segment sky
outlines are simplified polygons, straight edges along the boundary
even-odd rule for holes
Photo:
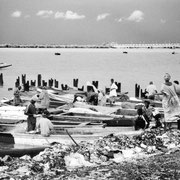
[[[101,44],[114,42],[119,44],[140,43],[180,43],[180,0],[0,0],[0,44],[55,44],[62,45],[75,44],[80,45],[93,44],[101,45]]]

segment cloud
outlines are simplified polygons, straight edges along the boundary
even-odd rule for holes
[[[69,10],[64,13],[65,12],[56,12],[54,16],[56,19],[61,18],[65,19],[70,20],[82,19],[85,18],[85,15],[80,15],[75,12],[73,12]]]
[[[17,18],[21,17],[22,12],[20,11],[16,11],[12,13],[11,16]]]
[[[106,13],[98,15],[96,20],[99,21],[104,19],[110,15],[109,13]]]
[[[53,13],[53,11],[51,10],[47,11],[49,10],[42,10],[38,11],[39,12],[35,15],[45,18],[46,18],[50,17]]]
[[[130,21],[138,22],[142,21],[144,18],[144,13],[142,11],[136,10],[135,11],[131,13],[131,15],[126,19]]]
[[[56,12],[54,16],[56,20],[57,19],[60,18],[64,18],[65,16],[66,15],[62,12]]]

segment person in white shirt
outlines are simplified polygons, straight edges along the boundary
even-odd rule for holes
[[[118,89],[114,81],[114,79],[111,79],[110,93],[109,95],[110,105],[112,105],[114,103],[117,96],[117,91],[116,90]]]
[[[43,87],[42,91],[39,95],[39,100],[41,101],[41,105],[40,108],[44,110],[47,110],[48,109],[50,104],[50,100],[49,95],[46,89],[46,87]]]
[[[44,112],[41,117],[41,115],[40,115],[37,117],[36,130],[38,132],[43,136],[46,137],[50,136],[51,132],[55,129],[54,128],[52,123],[47,117],[49,113],[48,111],[44,111]]]
[[[152,81],[150,81],[148,86],[146,88],[147,95],[146,93],[147,98],[154,100],[155,98],[155,94],[157,93],[157,89],[155,85],[154,85]]]

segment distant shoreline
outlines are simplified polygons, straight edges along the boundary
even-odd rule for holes
[[[107,49],[111,48],[120,49],[136,49],[143,48],[152,49],[156,48],[171,49],[179,49],[180,47],[180,43],[176,43],[162,44],[119,44],[109,43],[111,44],[95,45],[25,45],[7,44],[0,44],[0,48],[86,48],[103,49]]]

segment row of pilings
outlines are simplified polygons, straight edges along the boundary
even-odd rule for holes
[[[42,75],[38,73],[37,80],[27,80],[26,75],[27,74],[22,74],[20,79],[20,76],[18,76],[15,82],[15,87],[17,87],[21,85],[23,85],[24,91],[29,91],[29,90],[31,86],[38,87],[52,87],[59,88],[60,82],[55,79],[52,78],[47,80],[42,79]],[[145,91],[139,86],[141,85],[135,84],[135,97],[138,98],[144,98],[145,96]],[[74,77],[73,82],[73,87],[75,87],[79,90],[82,91],[84,90],[84,86],[80,87],[78,87],[79,79],[75,79]],[[69,88],[70,87],[66,84],[61,84],[61,89],[64,90],[68,90]],[[119,93],[121,93],[121,83],[119,82],[115,82],[118,88],[117,91]],[[0,86],[3,86],[4,83],[3,79],[3,75],[1,72],[0,77]],[[92,83],[98,90],[99,82],[99,81],[92,81]],[[105,88],[105,93],[108,93],[110,90],[110,88]],[[7,89],[11,89],[13,88],[9,88]]]

